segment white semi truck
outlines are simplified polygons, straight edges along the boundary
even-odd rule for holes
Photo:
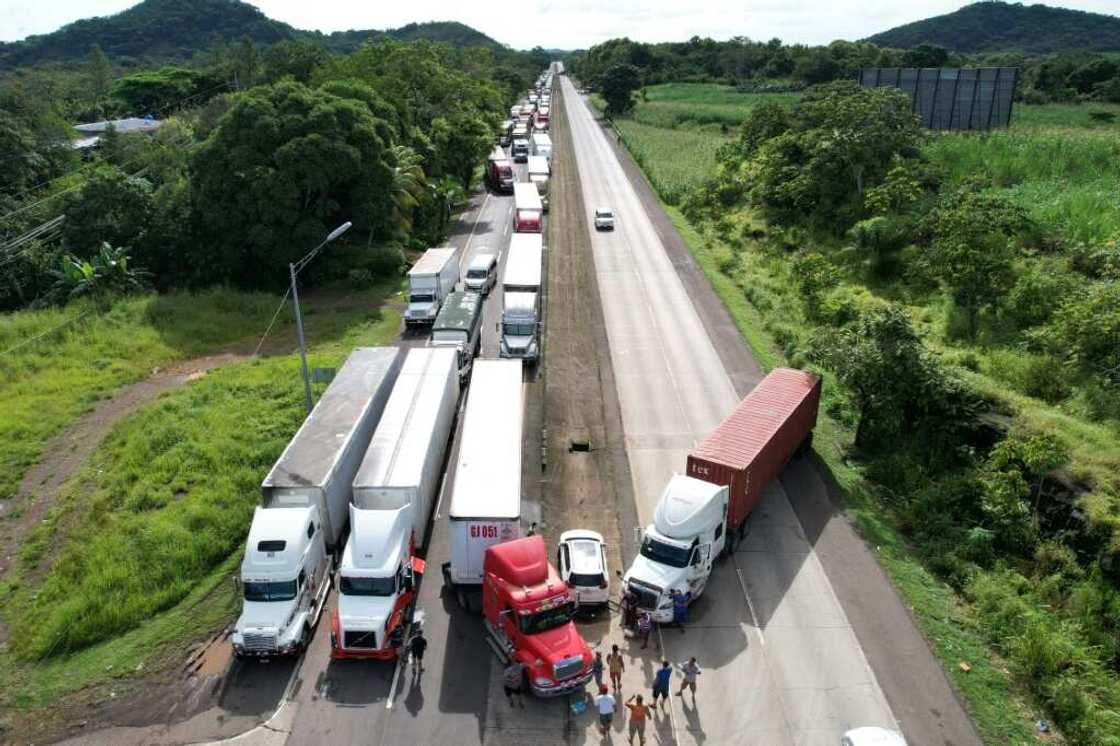
[[[270,656],[297,652],[305,643],[320,614],[329,591],[333,552],[341,549],[340,542],[347,524],[351,484],[402,366],[399,348],[356,348],[338,370],[332,382],[262,483],[262,505],[255,510],[240,574],[245,603],[231,638],[236,655]]]
[[[502,284],[503,290],[503,302],[501,326],[500,357],[513,358],[534,362],[539,358],[540,322],[540,295],[542,279],[543,243],[541,234],[525,233],[514,233],[511,237]]]
[[[353,483],[352,530],[338,571],[340,596],[332,621],[331,657],[393,659],[399,650],[416,588],[413,554],[426,540],[429,517],[440,484],[446,449],[456,412],[459,395],[458,357],[454,349],[414,348],[409,351],[381,419]]]
[[[530,143],[530,149],[529,156],[542,156],[546,158],[551,165],[552,145],[550,136],[546,133],[535,133],[531,136]]]
[[[406,326],[429,325],[433,323],[439,312],[445,299],[455,288],[460,276],[460,257],[458,249],[452,247],[428,249],[408,272],[409,286],[409,298],[405,316]]]
[[[461,603],[466,606],[464,587],[478,587],[482,584],[484,555],[489,546],[521,537],[521,462],[523,405],[521,365],[515,361],[499,360],[477,360],[475,366],[465,412],[449,510],[450,532],[450,562],[442,566],[445,584],[458,592]]]

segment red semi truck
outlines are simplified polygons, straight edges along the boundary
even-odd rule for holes
[[[704,590],[716,556],[732,553],[744,533],[745,522],[768,484],[777,478],[794,455],[809,450],[819,408],[821,381],[816,375],[799,370],[776,368],[745,397],[735,410],[688,456],[685,475],[676,475],[669,481],[656,508],[653,523],[645,528],[639,553],[624,577],[624,588],[637,595],[639,607],[652,610],[655,622],[670,621],[672,616],[671,590],[688,592],[693,600]]]
[[[524,665],[526,686],[533,694],[542,697],[558,696],[582,689],[591,677],[592,654],[572,620],[577,605],[572,592],[549,562],[543,537],[537,535],[493,545],[487,548],[484,556],[483,605],[484,624],[498,654],[503,661],[516,660]]]
[[[512,162],[501,147],[495,147],[487,160],[486,173],[486,179],[490,188],[495,191],[513,192],[515,181]]]

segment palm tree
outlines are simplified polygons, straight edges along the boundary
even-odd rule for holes
[[[422,159],[416,151],[406,145],[395,145],[392,150],[397,164],[394,168],[391,187],[392,217],[395,230],[405,239],[413,230],[413,211],[419,204],[427,188],[427,178],[421,165]]]
[[[438,183],[429,185],[435,204],[443,206],[440,212],[440,233],[443,234],[446,228],[453,210],[466,199],[467,193],[459,181],[450,176],[443,176]]]

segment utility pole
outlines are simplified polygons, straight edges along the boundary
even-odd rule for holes
[[[326,244],[336,239],[347,231],[353,225],[348,220],[333,231],[317,246],[297,262],[289,264],[291,289],[300,355],[305,397],[305,405],[309,415],[314,405],[306,353],[306,348],[297,288],[297,275],[317,254]]]

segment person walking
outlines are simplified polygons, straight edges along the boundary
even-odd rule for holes
[[[599,729],[602,734],[606,735],[609,731],[613,720],[613,716],[616,706],[616,701],[606,686],[600,686],[598,695],[595,700],[598,709],[599,719]]]
[[[679,668],[684,678],[680,687],[676,695],[683,698],[683,694],[686,688],[690,689],[692,693],[693,703],[695,706],[696,696],[697,676],[702,672],[697,663],[695,656],[689,658],[688,662]]]
[[[652,712],[651,708],[644,704],[642,694],[635,694],[625,701],[625,705],[629,711],[628,732],[628,743],[633,744],[634,735],[638,735],[639,746],[645,746],[645,729],[648,718]]]
[[[651,614],[648,610],[644,610],[639,615],[637,623],[637,632],[638,636],[642,641],[642,649],[647,648],[649,639],[652,629],[653,623]]]
[[[605,665],[601,651],[596,651],[594,659],[592,663],[592,671],[596,684],[596,688],[601,688],[603,685],[603,676]]]
[[[665,660],[662,663],[662,668],[656,672],[652,690],[653,700],[653,707],[657,706],[659,697],[663,698],[661,704],[663,712],[668,702],[670,678],[672,671],[669,661]]]
[[[622,621],[625,635],[634,632],[638,611],[637,606],[638,600],[637,595],[630,590],[626,590],[623,595],[622,602]]]
[[[524,667],[520,662],[514,659],[508,664],[504,670],[504,692],[512,708],[514,705],[514,697],[517,697],[517,702],[524,710],[524,705],[522,697],[522,686],[524,678]]]
[[[410,638],[408,647],[413,667],[413,676],[418,678],[423,670],[423,658],[428,642],[423,634],[422,629],[418,629],[414,635]]]
[[[618,645],[614,644],[612,647],[612,651],[607,658],[607,664],[612,686],[616,690],[621,690],[621,676],[625,669],[623,658],[620,653]]]

